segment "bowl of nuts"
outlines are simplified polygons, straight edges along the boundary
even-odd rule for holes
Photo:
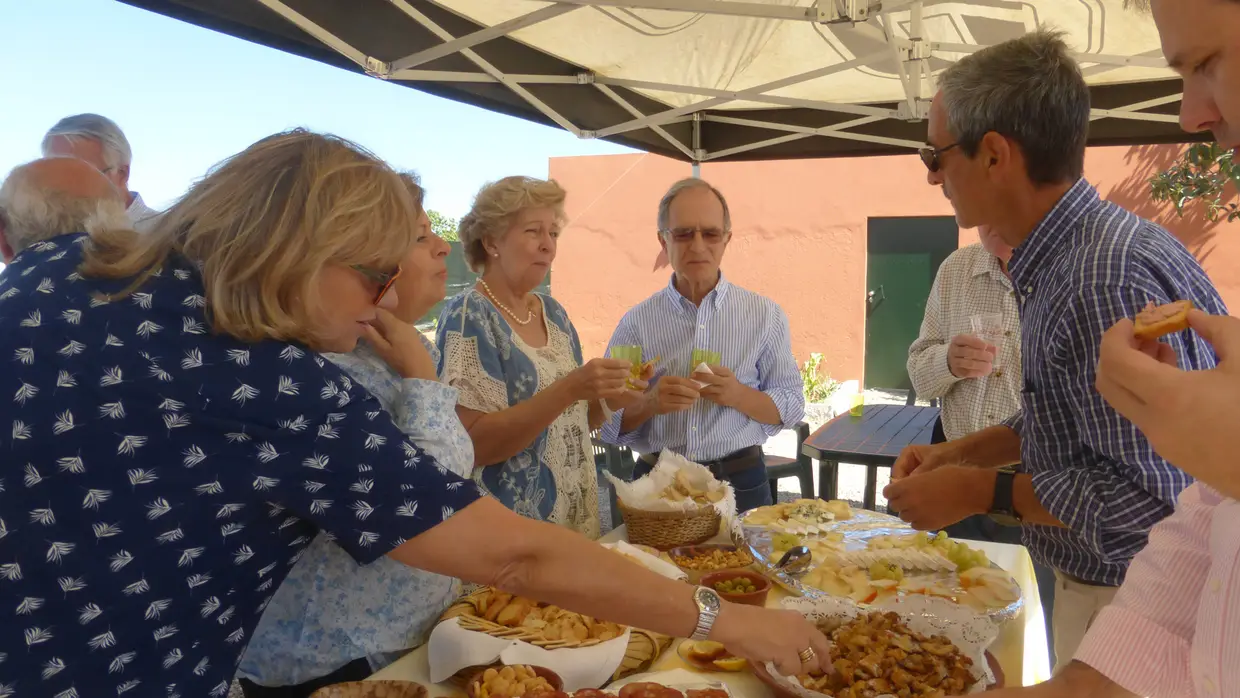
[[[753,557],[746,551],[731,545],[699,545],[672,549],[669,553],[672,561],[688,575],[690,583],[697,584],[704,575],[719,571],[749,569],[755,562]]]
[[[769,580],[764,576],[755,572],[744,570],[730,570],[711,573],[702,577],[700,584],[717,592],[723,599],[735,603],[758,606],[764,606],[771,587]]]
[[[561,690],[563,685],[561,678],[555,673],[546,668],[526,665],[488,667],[477,672],[466,683],[466,693],[469,698],[531,698],[535,696],[545,696],[549,698]]]

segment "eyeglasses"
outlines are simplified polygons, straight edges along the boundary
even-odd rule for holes
[[[373,302],[377,305],[385,296],[402,273],[402,268],[398,265],[393,272],[384,272],[368,267],[361,265],[352,265],[352,269],[360,273],[369,280],[379,285],[379,289]]]
[[[723,240],[728,233],[718,228],[677,228],[669,230],[662,231],[663,235],[674,242],[684,244],[692,242],[700,232],[703,242],[709,245],[717,244]]]
[[[941,168],[939,157],[944,153],[959,146],[959,141],[940,148],[936,148],[928,145],[919,149],[919,154],[923,163],[931,173],[938,172]]]

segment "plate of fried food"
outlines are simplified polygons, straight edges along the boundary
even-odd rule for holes
[[[828,637],[833,647],[829,671],[792,677],[780,676],[771,664],[755,668],[755,674],[783,696],[793,698],[887,698],[945,698],[979,693],[1002,685],[1002,675],[986,648],[997,635],[997,627],[941,608],[928,601],[893,605],[870,611],[821,605],[800,606]]]

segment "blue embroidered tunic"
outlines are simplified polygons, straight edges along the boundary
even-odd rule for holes
[[[564,308],[549,296],[540,295],[548,340],[544,347],[531,347],[522,340],[486,296],[472,289],[448,300],[439,318],[437,340],[442,356],[439,371],[444,381],[459,390],[459,405],[480,412],[497,412],[524,401],[582,365],[582,354],[578,336]],[[524,516],[560,524],[593,538],[599,537],[598,484],[590,438],[587,402],[579,401],[562,414],[527,447],[504,462],[474,469],[474,481],[511,509]]]
[[[447,471],[401,433],[377,401],[337,367],[300,345],[271,341],[249,344],[209,332],[203,285],[193,264],[175,258],[130,296],[107,303],[98,294],[123,290],[129,282],[83,279],[77,271],[85,236],[71,234],[26,249],[0,276],[0,355],[6,358],[0,389],[0,599],[0,696],[223,696],[263,609],[320,528],[359,563],[370,563],[480,498],[478,488]]]
[[[318,535],[276,593],[260,621],[240,667],[240,674],[264,686],[296,685],[325,676],[357,658],[368,657],[376,672],[398,657],[401,651],[422,645],[436,621],[461,592],[460,580],[417,570],[383,557],[365,566],[359,565],[324,532]],[[455,412],[457,390],[435,380],[402,379],[369,347],[362,343],[353,353],[324,355],[377,398],[396,424],[429,454],[459,477],[468,478],[473,471],[474,445]],[[433,360],[438,362],[438,350],[426,338],[421,338]]]

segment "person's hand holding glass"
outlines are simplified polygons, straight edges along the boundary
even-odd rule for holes
[[[982,378],[990,375],[999,368],[998,356],[1003,347],[1004,339],[1004,319],[1002,313],[984,313],[970,316],[972,334],[963,334],[953,337],[948,350],[948,367],[952,374],[960,379]]]

